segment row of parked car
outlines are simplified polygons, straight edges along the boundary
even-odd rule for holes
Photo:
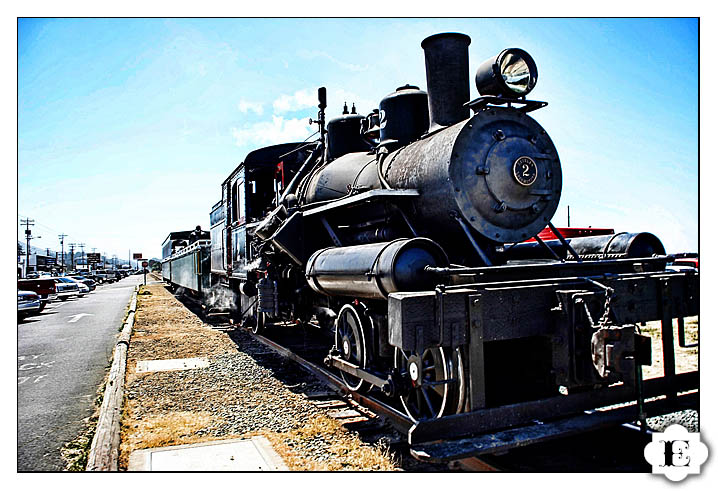
[[[74,296],[81,297],[95,290],[98,284],[115,282],[132,273],[132,270],[121,270],[111,271],[100,270],[92,273],[84,272],[70,273],[62,276],[36,275],[32,278],[18,279],[18,321],[32,315],[40,314],[48,303],[56,300],[64,301]]]

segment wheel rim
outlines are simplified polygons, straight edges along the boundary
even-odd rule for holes
[[[461,348],[457,348],[452,352],[451,361],[451,378],[457,380],[456,384],[451,384],[450,389],[453,395],[453,398],[447,406],[447,414],[454,414],[463,412],[464,406],[466,399],[466,390],[464,364],[464,360]]]
[[[463,376],[459,378],[454,367],[453,355],[448,357],[444,348],[429,348],[419,357],[417,353],[396,348],[394,366],[399,370],[400,374],[406,376],[411,382],[411,388],[404,394],[399,397],[406,413],[414,422],[437,418],[456,412],[463,398],[463,393],[459,388],[463,383]],[[448,380],[453,378],[458,381],[450,383],[435,383]],[[456,361],[463,364],[459,354]]]
[[[265,328],[266,322],[266,314],[259,311],[258,306],[255,313],[251,330],[254,334],[258,334],[262,332]]]
[[[343,359],[362,368],[366,368],[366,350],[365,339],[361,319],[357,311],[350,305],[345,305],[340,311],[336,321],[335,338],[335,348],[340,352]],[[341,377],[347,387],[353,391],[358,391],[363,385],[364,380],[340,370]]]

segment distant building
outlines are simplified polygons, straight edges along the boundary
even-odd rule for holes
[[[27,256],[23,254],[18,254],[18,278],[25,278],[28,274],[42,272],[51,273],[57,271],[57,257],[50,255],[35,254],[30,255],[29,265],[26,265]]]

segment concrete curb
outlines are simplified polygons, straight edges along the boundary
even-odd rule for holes
[[[136,312],[138,287],[136,285],[130,304],[129,313],[115,347],[112,366],[106,386],[97,426],[88,457],[86,471],[118,471],[118,466],[120,435],[120,422],[122,414],[123,393],[128,349]]]

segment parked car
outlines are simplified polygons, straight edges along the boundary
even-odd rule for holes
[[[44,309],[44,304],[42,303],[38,294],[32,291],[17,290],[18,297],[17,301],[18,319],[19,321],[31,315],[39,314]]]
[[[54,279],[44,277],[43,278],[31,279],[22,279],[18,280],[17,285],[18,290],[25,291],[30,291],[35,293],[40,297],[40,301],[43,308],[51,301],[57,300],[56,285]]]
[[[52,280],[55,281],[56,292],[59,300],[64,301],[73,296],[80,296],[80,288],[78,283],[65,277],[53,277]]]
[[[100,284],[101,284],[100,278],[94,273],[85,272],[81,274],[82,277],[86,279],[91,280],[95,283],[96,286]]]
[[[111,271],[107,270],[99,270],[95,272],[99,279],[100,278],[102,282],[108,283],[112,283],[116,281],[117,279],[116,277]]]
[[[70,278],[80,282],[84,284],[88,287],[90,292],[95,290],[96,288],[96,282],[93,280],[83,276],[70,276]]]
[[[90,292],[89,287],[83,283],[69,276],[63,276],[58,278],[66,282],[70,282],[74,283],[78,286],[79,292],[78,296],[81,297]]]

